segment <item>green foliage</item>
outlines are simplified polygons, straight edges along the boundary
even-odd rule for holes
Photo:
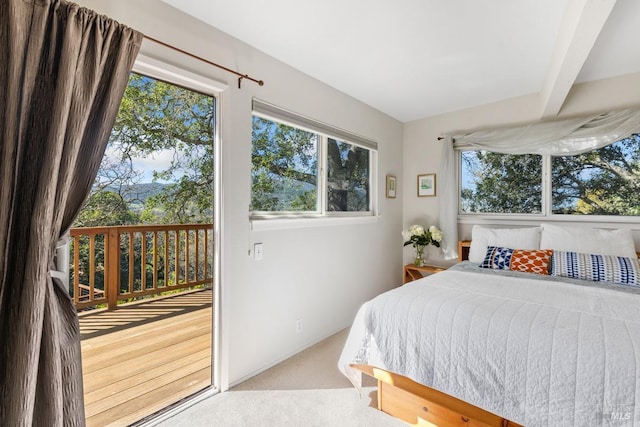
[[[430,226],[428,229],[418,225],[412,225],[409,229],[402,232],[403,238],[405,240],[403,246],[411,245],[415,247],[425,247],[429,245],[433,245],[440,248],[443,237],[442,231],[438,228],[434,226]]]
[[[288,211],[317,211],[318,175],[318,153],[319,135],[269,120],[254,115],[252,133],[252,210],[269,212]],[[365,211],[369,209],[370,192],[369,183],[369,151],[346,143],[329,138],[327,144],[327,175],[328,211]]]
[[[147,199],[144,210],[141,215],[143,222],[150,223],[204,223],[213,221],[213,188],[212,183],[200,184],[196,178],[191,179],[186,174],[177,183],[168,185],[164,191]]]
[[[103,160],[91,193],[74,223],[74,227],[104,226],[146,223],[197,223],[212,222],[213,202],[213,165],[215,125],[215,98],[136,74],[131,74],[110,138],[106,156]],[[120,236],[120,289],[128,292],[130,260],[133,260],[133,287],[140,290],[144,279],[149,286],[154,278],[153,263],[152,233],[147,233],[144,244],[146,255],[142,259],[143,245],[141,234],[136,234],[131,243],[127,234]],[[158,167],[154,172],[154,181],[170,183],[165,185],[139,184],[142,173],[134,169],[134,158],[150,158],[160,154],[171,154],[171,163],[167,168]],[[156,274],[160,286],[173,284],[177,281],[175,269],[184,277],[185,269],[182,264],[175,266],[176,245],[171,243],[168,247],[169,260],[165,259],[164,249],[157,256],[158,262]],[[87,285],[90,279],[90,246],[88,237],[84,236],[78,240],[80,283]],[[97,289],[104,289],[105,247],[104,236],[98,235],[95,241],[95,283]],[[204,262],[191,259],[191,268],[202,268]],[[165,264],[173,266],[166,278],[164,272]],[[165,244],[163,234],[158,235],[160,248]],[[75,273],[72,266],[71,277]],[[72,255],[75,248],[71,245]]]
[[[329,138],[327,146],[327,161],[329,194],[328,195],[328,210],[341,212],[350,211],[369,211],[369,151],[359,147]]]
[[[258,117],[253,115],[252,132],[252,187],[251,202],[253,211],[316,211],[317,199],[318,139],[316,134]]]
[[[138,154],[147,154],[163,148],[176,150],[176,155],[188,155],[188,147],[212,145],[214,133],[214,98],[167,83],[136,74],[131,74],[109,142],[121,144],[126,148],[125,153]]]
[[[472,177],[475,184],[472,188],[464,187],[461,194],[464,212],[519,213],[541,213],[542,206],[541,186],[542,182],[542,157],[537,155],[511,155],[482,151],[469,151],[463,153],[463,160]]]
[[[74,227],[84,227],[109,226],[131,224],[136,223],[138,219],[136,215],[129,210],[128,204],[121,195],[111,191],[100,190],[90,194],[74,223]]]
[[[172,152],[172,160],[168,168],[154,171],[154,181],[162,181],[170,183],[159,193],[147,199],[144,210],[136,220],[148,223],[178,223],[211,222],[213,208],[213,162],[215,126],[215,98],[134,73],[130,77],[110,138],[108,152],[112,155],[102,163],[95,187],[116,188],[123,192],[131,185],[140,181],[140,174],[133,170],[132,157],[150,157],[160,152]]]
[[[553,157],[552,162],[553,190],[553,212],[560,214],[601,215],[615,215],[636,216],[640,215],[640,136],[634,135],[603,148],[575,156]]]

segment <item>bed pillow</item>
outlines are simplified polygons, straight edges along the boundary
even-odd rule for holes
[[[534,249],[539,249],[541,227],[513,228],[491,228],[474,224],[472,231],[472,239],[470,247],[468,259],[475,263],[482,263],[485,257],[488,246],[493,246],[507,248],[515,248],[531,250]]]
[[[577,252],[581,253],[607,255],[632,258],[637,258],[633,238],[630,230],[619,229],[613,230],[608,230],[585,227],[575,227],[554,225],[545,223],[542,228],[540,247],[549,248],[559,251]]]
[[[549,266],[551,258],[552,258],[553,250],[549,249],[540,249],[536,250],[514,250],[511,261],[510,269],[514,271],[518,271],[537,274],[548,275],[549,273]]]
[[[636,286],[640,286],[640,262],[637,257],[632,258],[604,255],[580,253],[568,251],[554,251],[551,263],[551,274],[556,276],[580,279],[594,281],[603,281]]]
[[[500,269],[509,269],[514,250],[509,248],[500,247],[492,246],[488,246],[485,255],[480,267],[485,268]]]
[[[547,275],[549,274],[549,265],[553,250],[532,250],[514,249],[491,246],[489,246],[484,259],[480,267],[498,269],[506,269],[523,272]]]

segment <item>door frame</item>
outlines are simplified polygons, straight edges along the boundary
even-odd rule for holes
[[[228,388],[228,376],[225,369],[226,359],[222,350],[223,335],[220,327],[222,310],[221,295],[222,281],[221,254],[223,236],[222,169],[222,151],[223,139],[222,111],[225,107],[227,99],[225,93],[229,86],[209,76],[202,75],[143,54],[139,54],[134,64],[132,71],[147,76],[215,97],[216,115],[214,142],[214,172],[213,247],[213,300],[212,305],[211,382],[210,386],[202,391],[166,408],[148,420],[143,421],[140,425],[149,426],[154,426],[170,418],[177,413]]]

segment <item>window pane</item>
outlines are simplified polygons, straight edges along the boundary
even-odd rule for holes
[[[552,210],[554,214],[593,215],[611,215],[640,216],[640,136],[636,134],[605,147],[584,154],[573,156],[552,157]]]
[[[327,167],[328,211],[341,212],[370,211],[369,200],[369,150],[329,138],[327,146]]]
[[[460,209],[462,213],[515,213],[538,214],[542,212],[542,157],[538,155],[512,155],[481,151],[467,151],[461,152],[461,196]]]
[[[275,212],[293,211],[302,212],[317,211],[317,190],[318,138],[316,134],[255,116],[253,116],[252,143],[252,210]]]

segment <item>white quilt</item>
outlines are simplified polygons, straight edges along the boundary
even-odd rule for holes
[[[640,424],[640,295],[608,289],[571,284],[449,270],[408,284],[378,296],[362,306],[351,330],[339,362],[340,369],[351,378],[356,378],[348,367],[350,363],[370,364],[405,376],[526,426],[624,426]]]

